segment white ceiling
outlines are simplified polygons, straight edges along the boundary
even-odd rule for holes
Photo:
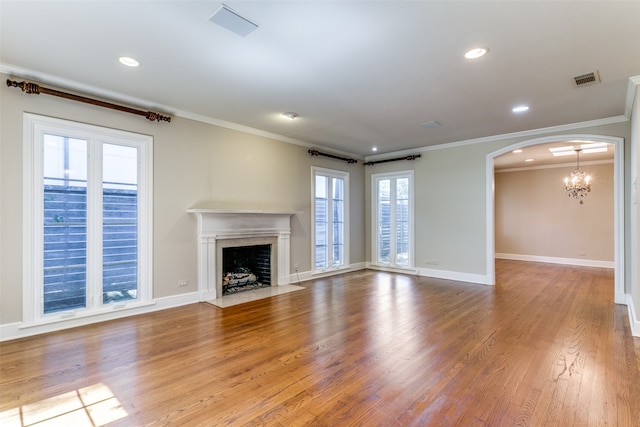
[[[599,119],[623,116],[629,78],[640,74],[640,1],[226,1],[226,5],[259,25],[257,30],[243,38],[207,20],[222,1],[0,1],[0,70],[19,77],[57,85],[172,114],[263,131],[289,140],[361,156],[372,155],[372,146],[385,153]],[[598,70],[602,83],[576,88],[572,77]],[[472,61],[463,58],[465,50],[478,46],[490,47],[489,55]],[[136,57],[142,66],[128,69],[116,61],[122,55]],[[531,106],[525,114],[512,114],[511,107],[523,103]],[[300,118],[290,121],[280,115],[287,110],[297,112]],[[420,123],[437,120],[442,126],[431,130]]]

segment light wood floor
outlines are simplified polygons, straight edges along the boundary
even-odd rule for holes
[[[254,426],[514,426],[640,426],[640,380],[637,338],[631,338],[626,307],[613,304],[613,270],[498,260],[496,287],[369,271],[301,283],[307,289],[224,309],[203,303],[1,344],[0,425],[39,425],[40,420],[67,426],[99,425]]]

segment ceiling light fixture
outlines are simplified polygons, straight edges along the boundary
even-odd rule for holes
[[[516,113],[520,113],[528,111],[530,107],[526,105],[522,105],[512,108],[512,112]]]
[[[119,62],[124,65],[130,67],[137,67],[140,65],[138,61],[136,59],[129,57],[124,57],[124,56],[119,58]]]
[[[378,148],[374,146],[373,148],[372,146],[372,151],[375,152],[377,152]]]
[[[565,177],[563,187],[567,196],[579,200],[580,204],[583,204],[583,199],[591,189],[591,177],[582,170],[579,165],[579,156],[582,149],[576,149],[577,157],[577,168],[571,173],[569,177]]]
[[[300,116],[297,113],[293,112],[285,112],[281,115],[291,120],[293,120]]]
[[[468,59],[476,59],[481,57],[485,55],[489,52],[489,48],[481,47],[477,47],[479,48],[474,48],[469,50],[465,52],[464,57]]]

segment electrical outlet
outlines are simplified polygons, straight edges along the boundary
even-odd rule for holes
[[[439,260],[433,259],[427,259],[425,262],[425,264],[430,265],[439,265]]]
[[[294,262],[293,267],[296,272],[299,268],[299,265],[296,263],[295,264]]]
[[[182,279],[178,281],[178,286],[180,287],[184,287],[188,286],[189,283],[188,280],[184,279]]]

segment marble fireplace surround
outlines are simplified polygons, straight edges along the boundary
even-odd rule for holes
[[[192,208],[187,211],[194,214],[197,220],[198,278],[198,291],[200,301],[206,301],[222,297],[222,266],[221,255],[223,247],[236,246],[245,246],[268,243],[272,245],[271,263],[272,277],[272,286],[285,285],[290,284],[290,239],[291,229],[290,222],[291,216],[300,212],[294,211],[227,209],[208,209]]]

